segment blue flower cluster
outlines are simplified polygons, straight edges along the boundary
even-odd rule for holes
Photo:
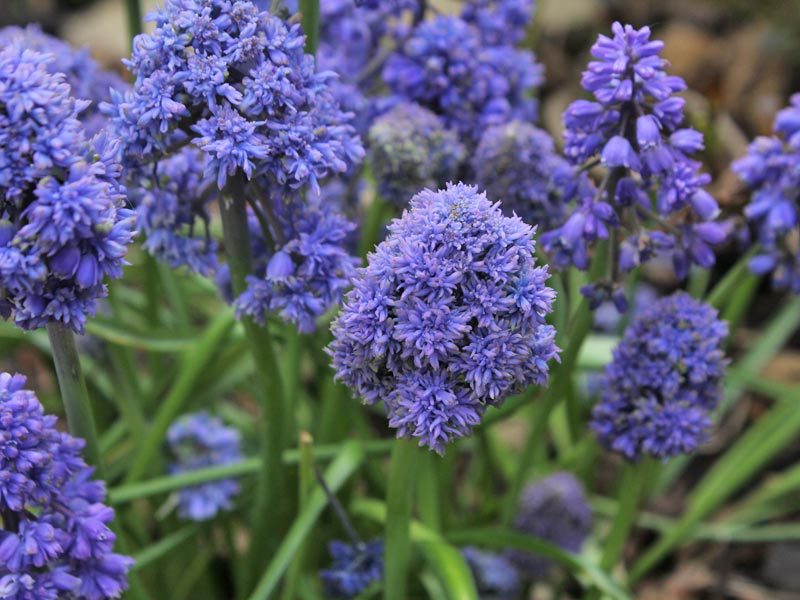
[[[571,165],[556,152],[552,138],[544,131],[527,122],[512,121],[505,124],[491,127],[484,132],[471,160],[474,183],[491,197],[500,199],[505,215],[516,214],[527,223],[534,223],[545,229],[553,229],[564,221],[566,200],[575,195],[577,185],[590,186],[585,174],[577,178]]]
[[[581,483],[570,472],[559,472],[529,484],[523,492],[514,522],[514,528],[521,532],[546,540],[570,552],[579,552],[592,527],[593,516]],[[508,556],[527,579],[542,578],[548,576],[554,567],[551,561],[541,556],[514,550],[508,552]]]
[[[512,563],[505,557],[499,554],[483,551],[473,547],[465,547],[460,550],[471,570],[479,596],[481,600],[516,600],[519,596],[521,584],[518,572]]]
[[[607,366],[601,400],[594,408],[591,426],[603,446],[621,454],[630,460],[637,460],[646,454],[663,459],[692,452],[706,439],[711,423],[710,415],[721,397],[721,386],[727,364],[722,345],[728,333],[727,323],[718,319],[716,310],[683,292],[679,292],[654,303],[634,317],[613,354],[613,361]]]
[[[548,361],[557,356],[554,328],[544,322],[556,294],[546,286],[547,268],[535,266],[533,229],[516,218],[508,218],[475,187],[451,184],[437,192],[425,190],[416,195],[401,219],[391,222],[388,236],[369,257],[369,265],[358,273],[341,313],[332,326],[334,340],[329,348],[337,376],[369,404],[384,400],[390,424],[401,437],[417,437],[420,444],[442,453],[447,443],[470,432],[489,405],[495,406],[530,384],[545,385],[548,375]]]
[[[219,419],[203,411],[182,417],[171,425],[167,434],[167,441],[174,461],[170,467],[171,474],[184,473],[207,467],[229,464],[242,459],[240,435],[236,429],[227,426]],[[183,518],[195,521],[204,521],[212,518],[222,511],[232,510],[233,499],[239,492],[239,483],[234,479],[222,479],[198,485],[182,488],[178,493],[178,514]]]
[[[316,71],[314,58],[304,53],[304,37],[298,25],[288,25],[277,17],[258,9],[250,0],[170,0],[148,18],[156,24],[153,32],[139,35],[134,42],[132,57],[125,63],[136,78],[132,91],[114,94],[112,103],[104,107],[111,115],[117,135],[128,143],[127,151],[134,162],[158,159],[170,154],[174,148],[191,142],[206,155],[206,174],[222,190],[229,176],[242,173],[247,179],[263,178],[266,189],[316,187],[319,180],[332,173],[344,173],[350,163],[363,158],[363,148],[349,121],[352,116],[342,111],[331,95],[328,85],[334,74]]]
[[[286,206],[287,214],[278,219],[282,222],[281,238],[285,241],[279,245],[269,259],[261,276],[248,276],[246,290],[235,302],[237,314],[249,316],[258,322],[263,322],[267,312],[277,313],[286,321],[295,323],[301,333],[312,333],[316,327],[316,319],[334,305],[339,303],[360,261],[349,255],[345,248],[347,239],[356,226],[322,202],[315,202],[301,206],[297,203]]]
[[[754,192],[745,210],[745,216],[756,229],[760,250],[750,263],[751,270],[758,274],[773,273],[773,284],[779,289],[789,289],[795,294],[800,294],[800,222],[797,205],[800,201],[800,93],[791,97],[791,105],[777,113],[773,128],[776,135],[771,137],[760,136],[750,144],[747,154],[733,163],[733,170]]]
[[[329,545],[329,551],[333,562],[329,569],[322,570],[320,574],[328,597],[347,599],[356,597],[369,587],[373,583],[381,580],[383,576],[384,544],[381,539],[377,538],[367,542],[352,544],[334,540]]]
[[[0,597],[11,600],[56,600],[62,598],[97,600],[120,597],[127,586],[127,574],[134,560],[112,552],[116,537],[109,527],[115,512],[105,504],[105,488],[103,483],[92,479],[93,470],[80,458],[84,442],[57,430],[55,417],[46,415],[35,394],[25,388],[25,376],[2,373],[0,377],[0,520]]]
[[[82,126],[76,117],[86,103],[73,99],[62,75],[48,72],[51,57],[13,43],[0,51],[0,288],[0,315],[13,317],[19,326],[30,330],[56,321],[80,333],[84,330],[86,318],[94,314],[96,299],[107,295],[103,279],[121,277],[127,247],[133,239],[134,213],[124,208],[125,190],[120,184],[119,143],[100,133],[91,143],[85,139]]]
[[[24,28],[11,26],[0,29],[0,48],[14,44],[52,56],[46,68],[51,73],[63,73],[70,87],[72,96],[77,99],[90,100],[91,104],[81,111],[77,118],[83,123],[88,136],[98,133],[106,121],[99,109],[100,104],[111,100],[110,89],[123,90],[127,86],[117,74],[102,69],[90,55],[87,49],[77,49],[60,39],[44,33],[38,25],[32,24]]]
[[[504,35],[499,41],[494,35],[483,35],[480,26],[486,23],[486,19],[478,17],[473,5],[467,4],[467,16],[475,17],[475,25],[459,16],[439,15],[431,20],[420,23],[403,42],[400,48],[390,56],[383,68],[382,76],[392,93],[423,105],[440,116],[447,127],[457,131],[465,141],[476,142],[488,126],[504,123],[514,118],[532,121],[536,119],[537,103],[530,95],[532,90],[542,82],[543,70],[536,62],[532,52],[515,48]]]
[[[595,100],[576,100],[564,112],[565,153],[572,162],[585,168],[597,162],[606,168],[606,174],[596,192],[578,194],[574,211],[561,227],[546,234],[542,241],[558,266],[574,265],[584,270],[588,266],[590,245],[613,235],[611,284],[616,283],[617,269],[628,271],[659,253],[671,254],[676,276],[684,279],[692,262],[707,269],[716,262],[712,248],[726,237],[726,229],[715,220],[720,211],[716,202],[702,187],[711,181],[708,175],[700,172],[700,163],[689,157],[704,148],[702,133],[682,126],[685,100],[673,94],[686,88],[681,77],[667,75],[666,61],[659,56],[664,43],[650,39],[649,27],[639,29],[614,23],[612,39],[602,34],[591,50],[596,60],[590,62],[582,78],[583,88],[594,95]],[[593,305],[605,299],[595,293]]]
[[[469,0],[465,3],[462,13],[462,18],[467,22],[475,25],[486,43],[491,45],[516,44],[524,40],[527,28],[531,22],[535,8],[534,0]]]
[[[413,195],[425,188],[435,189],[454,179],[466,153],[455,132],[445,129],[440,119],[432,112],[414,103],[402,102],[375,120],[368,133],[369,161],[378,186],[378,192],[382,198],[398,206],[405,206]]]

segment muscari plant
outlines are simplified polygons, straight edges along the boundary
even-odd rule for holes
[[[446,598],[520,600],[533,584],[583,588],[585,598],[632,598],[632,586],[679,546],[697,536],[758,539],[761,520],[783,516],[780,499],[797,489],[796,468],[745,495],[709,525],[705,523],[800,432],[800,418],[789,402],[797,392],[753,378],[800,324],[800,300],[788,300],[751,350],[737,357],[729,342],[762,274],[772,273],[776,287],[796,291],[798,102],[777,114],[774,138],[758,138],[732,168],[754,192],[745,210],[753,246],[708,292],[705,285],[718,248],[733,230],[706,189],[711,177],[702,171],[703,136],[685,121],[682,79],[671,74],[649,29],[616,23],[597,40],[582,81],[586,95],[564,111],[563,152],[538,122],[535,92],[545,74],[525,42],[534,12],[531,0],[470,0],[445,13],[433,1],[309,0],[167,0],[151,16],[149,33],[141,33],[138,1],[128,0],[132,46],[123,78],[104,72],[86,54],[32,26],[0,30],[0,280],[5,348],[30,344],[54,360],[69,434],[61,432],[20,376],[0,375],[0,598],[44,598],[179,598]],[[717,459],[691,491],[683,514],[672,520],[641,512],[652,495],[665,492],[714,433],[714,425],[750,385],[777,402]],[[672,263],[677,284],[655,297],[639,283],[647,263]],[[631,562],[623,553],[637,527],[654,529],[657,537]],[[506,423],[524,423],[524,439],[509,445]]]

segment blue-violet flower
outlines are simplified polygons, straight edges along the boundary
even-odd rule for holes
[[[354,598],[364,591],[373,583],[381,580],[383,576],[384,544],[381,539],[377,538],[366,542],[351,544],[336,540],[332,541],[329,545],[329,550],[332,560],[331,567],[320,572],[327,596],[333,598],[349,599]]]

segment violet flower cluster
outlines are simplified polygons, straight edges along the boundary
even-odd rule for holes
[[[556,294],[546,286],[547,268],[535,265],[533,229],[517,218],[508,218],[475,187],[451,184],[437,192],[423,190],[412,199],[409,211],[389,225],[387,237],[368,258],[368,266],[359,272],[332,329],[335,338],[329,347],[337,377],[369,405],[384,400],[390,423],[400,437],[418,438],[420,444],[441,453],[448,442],[469,434],[489,405],[498,406],[508,397],[530,384],[546,385],[549,360],[557,356],[554,328],[545,322]]]
[[[101,134],[88,143],[77,116],[87,103],[73,98],[63,75],[49,73],[52,56],[27,49],[14,42],[0,51],[0,289],[0,313],[7,319],[10,315],[20,327],[31,330],[55,321],[80,333],[84,330],[86,319],[96,311],[96,299],[107,295],[103,279],[121,277],[127,247],[132,242],[134,220],[132,212],[124,208],[125,190],[120,183],[119,142]]]
[[[375,120],[368,133],[369,161],[378,186],[378,192],[383,199],[398,206],[405,206],[413,195],[425,188],[435,189],[456,178],[460,166],[466,155],[466,151],[455,132],[445,129],[440,119],[432,112],[414,103],[402,102]]]
[[[733,163],[733,170],[753,191],[752,197],[744,212],[746,217],[755,229],[760,247],[758,254],[750,260],[750,269],[757,274],[771,273],[775,288],[791,290],[793,294],[800,294],[800,220],[798,216],[798,204],[800,200],[800,94],[794,94],[791,99],[790,105],[777,113],[773,128],[775,135],[771,137],[760,136],[750,144],[747,154]]]
[[[99,109],[101,103],[111,100],[111,89],[122,90],[127,86],[116,73],[102,69],[86,48],[76,49],[63,40],[44,33],[39,25],[32,24],[25,27],[10,26],[0,29],[0,48],[14,44],[52,56],[46,70],[53,74],[62,73],[70,87],[72,96],[77,99],[92,101],[76,116],[84,125],[88,137],[96,134],[105,126],[106,120]]]
[[[546,230],[562,225],[565,215],[566,202],[577,194],[577,186],[590,187],[590,183],[584,174],[576,176],[570,164],[557,153],[552,138],[544,131],[529,123],[518,121],[491,127],[484,132],[471,159],[474,183],[491,197],[500,199],[504,213],[508,215],[515,214],[528,223],[534,223]]]
[[[613,360],[607,367],[600,401],[594,408],[591,426],[603,446],[635,461],[647,454],[662,459],[692,452],[706,440],[711,423],[711,414],[721,398],[723,379],[728,361],[724,356],[723,343],[728,333],[727,323],[718,319],[716,310],[683,292],[679,292],[655,302],[635,316],[613,354]]]
[[[484,551],[471,546],[462,548],[461,552],[468,564],[472,573],[480,600],[516,600],[519,596],[521,584],[519,575],[514,565],[504,555]]]
[[[384,545],[381,539],[377,538],[366,542],[351,544],[336,540],[332,541],[329,545],[329,550],[332,560],[330,568],[321,571],[320,576],[323,582],[327,597],[346,599],[355,598],[374,583],[381,580],[383,576],[384,552]]]
[[[114,515],[114,510],[105,505],[105,488],[103,482],[92,479],[93,469],[80,457],[84,442],[56,429],[56,417],[45,414],[34,392],[24,389],[25,376],[2,373],[0,377],[0,480],[0,597],[11,600],[56,600],[62,598],[97,600],[120,597],[127,586],[127,576],[134,560],[113,552],[116,536],[110,528]]]
[[[720,211],[716,201],[702,188],[711,181],[708,175],[700,172],[700,163],[689,157],[704,148],[702,133],[683,126],[685,100],[674,94],[686,88],[682,78],[666,74],[666,61],[659,56],[664,43],[650,39],[650,29],[615,23],[612,28],[613,37],[601,36],[592,48],[593,60],[583,75],[582,83],[585,90],[593,94],[595,100],[576,100],[564,113],[566,156],[575,164],[585,168],[597,162],[606,168],[606,173],[596,192],[578,194],[574,210],[564,224],[543,236],[543,243],[559,267],[574,265],[582,269],[588,268],[590,247],[599,240],[611,238],[611,279],[587,292],[595,306],[606,299],[617,282],[618,271],[628,271],[661,253],[671,254],[676,276],[684,279],[692,263],[708,268],[716,262],[712,248],[726,237],[726,229],[715,220]]]
[[[546,540],[569,552],[579,552],[592,527],[593,516],[581,483],[570,472],[559,472],[529,484],[523,492],[514,522],[514,528],[521,532]],[[530,553],[514,550],[506,553],[522,575],[528,579],[546,578],[553,569],[553,564],[549,559]]]
[[[240,435],[236,429],[227,426],[219,419],[205,412],[199,412],[179,418],[171,425],[167,433],[167,444],[174,460],[169,469],[171,474],[187,473],[198,469],[229,464],[243,459]],[[194,521],[203,521],[211,519],[219,513],[233,509],[233,501],[240,489],[238,480],[227,478],[182,488],[177,494],[178,512],[180,517]]]

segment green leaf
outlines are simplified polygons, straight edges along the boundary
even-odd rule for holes
[[[447,595],[448,600],[478,600],[478,596],[469,566],[460,551],[450,544],[443,541],[423,541],[417,543],[427,563],[436,575]]]
[[[328,503],[327,496],[317,483],[305,507],[297,516],[250,597],[250,600],[267,600],[272,595],[295,555],[314,526]],[[326,471],[324,477],[332,492],[336,493],[347,480],[361,466],[365,455],[362,445],[353,440],[343,445],[342,449]]]
[[[200,529],[200,525],[195,524],[183,528],[167,536],[137,553],[134,557],[135,562],[132,571],[138,571],[154,563],[188,540],[195,536]]]

